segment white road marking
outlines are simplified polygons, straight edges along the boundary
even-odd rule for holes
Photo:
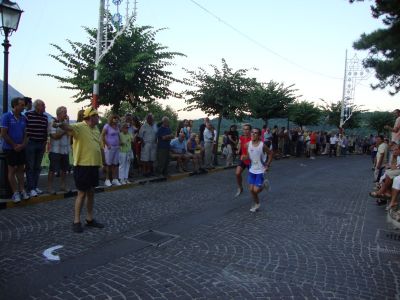
[[[53,261],[59,261],[60,259],[59,255],[53,255],[52,252],[61,248],[63,248],[63,246],[61,245],[56,245],[58,246],[54,246],[47,249],[43,252],[43,256],[47,258],[46,259]]]

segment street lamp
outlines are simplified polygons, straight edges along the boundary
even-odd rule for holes
[[[10,44],[8,38],[12,33],[17,30],[22,12],[23,12],[20,8],[17,3],[7,0],[0,0],[1,27],[0,27],[5,38],[3,43],[4,49],[4,65],[3,88],[3,113],[8,112],[8,57]],[[8,181],[7,175],[8,173],[5,155],[3,152],[0,152],[0,198],[8,198],[11,194],[11,190]]]
[[[3,43],[4,49],[4,66],[3,89],[3,113],[8,112],[8,56],[9,52],[8,50],[11,45],[9,42],[8,38],[12,33],[12,32],[17,30],[22,12],[23,12],[20,8],[17,3],[7,0],[2,0],[0,4],[1,24],[1,28],[5,38]]]

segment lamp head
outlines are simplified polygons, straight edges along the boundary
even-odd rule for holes
[[[17,30],[22,12],[23,12],[20,8],[18,4],[9,0],[0,0],[0,6],[1,22],[0,26],[6,34]]]

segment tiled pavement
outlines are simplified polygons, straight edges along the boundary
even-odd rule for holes
[[[177,181],[152,183],[128,189],[96,194],[96,217],[107,225],[105,229],[87,229],[81,234],[73,234],[70,229],[72,214],[73,198],[0,211],[0,299],[251,299],[400,299],[400,234],[387,223],[383,206],[378,208],[366,194],[372,185],[368,157],[353,156],[344,158],[319,158],[313,161],[297,159],[275,161],[269,174],[272,188],[270,192],[261,194],[264,198],[261,211],[255,214],[249,213],[250,197],[247,191],[239,198],[233,198],[235,187],[233,170],[190,177]],[[135,239],[134,235],[151,229],[178,236],[159,246]],[[56,245],[64,246],[55,252],[62,259],[58,262],[46,260],[42,254],[43,250]]]

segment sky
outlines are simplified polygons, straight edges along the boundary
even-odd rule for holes
[[[223,57],[234,70],[243,68],[256,69],[249,72],[249,76],[255,77],[260,81],[267,82],[271,80],[282,83],[286,86],[294,84],[300,100],[305,100],[320,104],[322,98],[329,103],[338,101],[342,98],[346,48],[348,57],[366,58],[367,52],[355,51],[352,46],[362,33],[369,33],[384,26],[381,21],[372,17],[368,1],[351,4],[346,0],[289,0],[285,1],[267,0],[138,0],[136,24],[168,29],[157,34],[157,41],[174,51],[182,52],[187,56],[176,58],[172,70],[177,78],[187,77],[183,69],[195,70],[201,66],[211,72],[210,65],[220,66]],[[74,103],[74,92],[60,88],[60,83],[54,79],[36,75],[42,73],[65,75],[64,67],[48,55],[57,53],[50,44],[56,44],[68,50],[66,40],[86,42],[87,38],[81,26],[97,28],[100,0],[15,0],[24,11],[17,31],[10,37],[9,74],[9,84],[26,96],[44,100],[49,114],[54,114],[57,107],[63,105],[68,107],[69,113],[73,118],[81,107],[90,103]],[[372,71],[369,77],[357,84],[353,101],[367,110],[392,110],[398,107],[399,95],[390,96],[387,90],[372,90],[369,84],[377,82]],[[201,111],[185,111],[185,102],[181,99],[160,100],[163,105],[169,105],[178,110],[179,118],[199,118],[205,116]],[[123,0],[121,8],[125,7],[127,0]],[[3,62],[1,58],[0,67],[3,71]],[[110,7],[116,8],[110,0]],[[133,0],[129,1],[133,8]]]

